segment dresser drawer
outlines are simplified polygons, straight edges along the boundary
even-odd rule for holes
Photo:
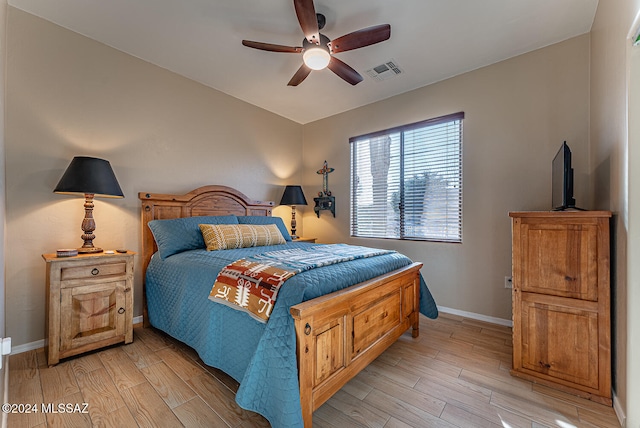
[[[61,268],[61,281],[77,279],[97,278],[118,275],[125,275],[126,271],[126,264],[125,260],[120,262],[93,264],[88,264],[84,266],[70,266]]]

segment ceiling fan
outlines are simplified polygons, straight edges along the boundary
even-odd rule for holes
[[[298,21],[305,36],[302,42],[302,47],[293,47],[246,40],[241,41],[244,46],[272,52],[291,53],[303,53],[303,63],[288,83],[289,86],[297,86],[314,70],[320,70],[328,67],[333,72],[341,78],[352,85],[356,85],[363,80],[362,76],[350,66],[333,56],[334,54],[367,46],[381,42],[390,38],[390,24],[384,24],[365,28],[345,35],[332,40],[318,31],[324,28],[326,20],[323,14],[316,14],[313,0],[294,0],[294,5]]]

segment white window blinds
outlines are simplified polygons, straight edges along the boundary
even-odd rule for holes
[[[462,124],[464,113],[454,114],[350,139],[351,157],[351,236],[366,237],[461,242],[462,236]]]

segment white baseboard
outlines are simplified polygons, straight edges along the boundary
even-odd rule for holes
[[[13,345],[11,355],[17,354],[45,347],[46,343],[44,338],[40,340],[20,345],[14,346]],[[133,325],[138,324],[143,322],[143,316],[142,315],[133,317]]]
[[[613,408],[619,421],[621,427],[625,427],[626,421],[626,416],[618,399],[617,395],[613,391]]]
[[[510,320],[494,317],[484,315],[455,309],[441,306],[438,306],[439,312],[447,313],[464,317],[486,322],[505,326],[512,327],[513,325],[512,320]]]
[[[19,354],[25,352],[42,348],[45,346],[45,338],[40,340],[24,344],[13,346],[12,347],[11,355]]]
[[[512,321],[470,312],[439,306],[438,307],[439,312],[448,313],[490,323],[512,327]],[[44,339],[24,344],[13,346],[11,354],[17,354],[45,347],[46,343]],[[143,315],[133,317],[133,324],[135,325],[143,322]]]

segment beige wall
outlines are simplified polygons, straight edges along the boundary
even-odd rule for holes
[[[548,210],[551,206],[551,161],[564,139],[573,151],[576,180],[576,197],[578,206],[590,208],[588,172],[589,69],[589,35],[584,35],[552,46],[320,121],[305,125],[303,151],[305,189],[308,196],[321,190],[321,178],[315,173],[325,159],[336,170],[329,177],[329,188],[336,197],[336,219],[323,212],[318,220],[310,209],[304,216],[305,234],[318,237],[325,243],[349,238],[349,137],[460,111],[465,111],[463,162],[463,244],[451,244],[350,238],[349,243],[393,248],[424,264],[423,275],[439,305],[502,319],[511,319],[511,291],[504,288],[504,277],[511,274],[511,237],[509,211],[532,210]]]
[[[254,199],[277,200],[281,197],[283,185],[300,180],[302,126],[233,98],[13,8],[9,8],[8,21],[7,118],[6,141],[7,246],[6,265],[7,329],[16,346],[44,338],[45,290],[45,266],[40,254],[80,245],[83,199],[53,194],[53,189],[74,155],[102,156],[111,162],[126,199],[96,199],[94,215],[97,224],[95,245],[105,248],[128,248],[138,251],[140,246],[140,221],[138,192],[183,193],[205,184],[221,184],[235,187]],[[141,288],[137,287],[135,298],[135,315],[141,314]],[[135,284],[142,282],[138,259]]]
[[[634,19],[640,11],[640,0],[624,0],[620,1],[600,1],[591,33],[591,124],[590,133],[592,158],[591,163],[596,207],[614,211],[613,269],[613,308],[614,342],[613,346],[614,386],[618,405],[627,418],[626,423],[628,427],[640,427],[640,372],[640,311],[640,278],[637,271],[631,270],[632,264],[637,265],[640,221],[635,210],[635,217],[630,215],[632,207],[638,208],[640,200],[637,188],[640,184],[637,174],[640,163],[637,153],[633,159],[628,156],[637,151],[640,139],[629,140],[628,123],[638,123],[637,109],[635,117],[628,116],[627,103],[630,77],[638,86],[640,77],[640,68],[631,68],[631,44],[628,38]]]

